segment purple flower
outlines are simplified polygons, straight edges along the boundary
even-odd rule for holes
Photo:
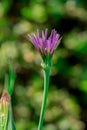
[[[42,31],[42,37],[40,36],[40,32],[41,31],[37,30],[37,35],[33,34],[30,35],[29,33],[28,36],[29,39],[33,44],[37,50],[42,56],[42,57],[48,55],[52,55],[54,51],[54,50],[58,44],[59,43],[60,35],[60,33],[59,35],[55,29],[52,30],[50,35],[48,38],[48,29],[45,29],[45,32]]]

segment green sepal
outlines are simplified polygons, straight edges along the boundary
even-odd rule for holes
[[[11,96],[13,92],[14,84],[16,76],[11,64],[10,62],[9,65],[9,74],[6,74],[5,77],[5,83],[4,87],[6,91],[7,91],[10,96]]]
[[[46,57],[43,57],[43,61],[42,61],[41,65],[44,70],[49,69],[50,69],[50,68],[52,65],[52,57],[50,55],[46,55]]]
[[[11,104],[9,107],[7,120],[5,129],[3,130],[16,130],[15,124],[13,119],[12,110]]]
[[[16,78],[15,73],[13,69],[11,64],[9,64],[9,76],[8,80],[9,78],[8,83],[8,91],[9,95],[12,95],[14,86],[15,78]]]

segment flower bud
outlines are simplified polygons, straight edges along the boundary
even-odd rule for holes
[[[5,128],[8,116],[8,112],[10,101],[10,97],[6,91],[4,91],[1,97],[0,102],[0,129],[3,130],[5,129],[3,128]]]

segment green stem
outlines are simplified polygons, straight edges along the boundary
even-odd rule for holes
[[[49,84],[50,72],[50,68],[46,68],[45,70],[44,68],[44,89],[43,100],[41,110],[40,117],[39,121],[38,130],[42,130],[43,123],[45,110],[46,106],[46,102],[48,93]]]

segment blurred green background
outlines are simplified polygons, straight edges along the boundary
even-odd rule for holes
[[[49,34],[52,28],[54,28],[61,34],[62,38],[61,44],[59,46],[56,50],[53,57],[53,65],[51,71],[51,78],[48,98],[46,111],[45,113],[44,126],[43,130],[87,130],[87,1],[85,0],[0,0],[0,92],[1,94],[3,89],[4,83],[4,78],[6,73],[8,73],[8,58],[10,57],[12,60],[13,67],[16,73],[16,80],[12,99],[13,105],[14,117],[16,124],[17,130],[37,130],[37,128],[39,117],[42,100],[43,86],[43,74],[42,69],[40,65],[41,61],[41,57],[30,42],[26,38],[27,33],[36,32],[37,28],[45,30],[46,26],[49,30]]]

